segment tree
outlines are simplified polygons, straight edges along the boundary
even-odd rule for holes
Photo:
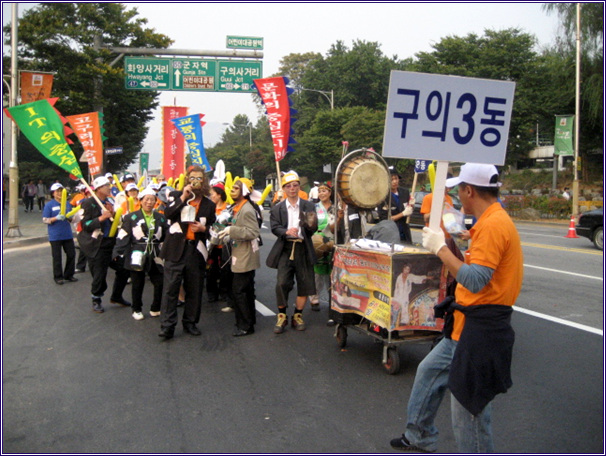
[[[148,20],[137,17],[137,9],[128,9],[121,3],[43,3],[27,11],[19,22],[19,69],[55,72],[52,96],[60,98],[55,107],[65,116],[95,111],[98,106],[104,111],[106,146],[123,146],[123,155],[113,155],[106,159],[106,171],[115,172],[125,168],[135,161],[148,131],[147,123],[152,117],[152,112],[157,106],[158,91],[130,91],[124,88],[124,71],[122,67],[110,65],[117,56],[105,48],[95,49],[95,37],[101,37],[104,45],[120,47],[167,48],[172,42],[168,36],[155,33],[153,29],[143,28]],[[10,23],[2,30],[10,43]],[[95,80],[101,81],[101,90],[95,91]],[[78,156],[81,149],[77,144],[74,149]],[[3,58],[5,72],[7,58]],[[27,141],[21,136],[20,142]]]
[[[547,62],[534,51],[536,40],[533,36],[514,28],[499,31],[485,30],[484,35],[469,34],[465,37],[450,36],[433,45],[434,51],[418,53],[414,62],[409,66],[409,70],[431,73],[500,80],[515,81],[516,85],[509,136],[506,162],[511,163],[525,157],[534,146],[534,135],[537,119],[549,118],[553,120],[553,112],[548,108],[554,104],[547,101],[550,97]]]

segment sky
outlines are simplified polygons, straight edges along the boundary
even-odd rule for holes
[[[288,54],[314,52],[326,55],[331,46],[340,40],[350,49],[355,40],[379,43],[381,50],[387,57],[408,58],[419,52],[431,52],[433,44],[448,36],[465,36],[471,33],[482,35],[485,29],[499,30],[516,27],[535,36],[540,47],[553,43],[558,32],[558,16],[554,13],[548,14],[541,9],[541,3],[400,3],[376,2],[260,3],[256,2],[160,3],[124,2],[128,8],[136,8],[140,17],[148,20],[147,27],[174,39],[173,49],[226,51],[226,36],[262,37],[264,41],[263,58],[263,78],[277,73],[281,59]],[[251,94],[237,93],[165,91],[160,94],[160,106],[187,106],[190,114],[204,113],[206,124],[203,131],[205,147],[210,147],[219,141],[223,132],[238,114],[245,114],[255,123],[262,114],[258,112]],[[150,153],[150,169],[160,167],[161,132],[161,111],[154,110],[155,119],[148,124],[150,129],[142,151]],[[3,3],[3,24],[10,22],[10,4]],[[20,11],[27,6],[20,2]],[[135,162],[131,169],[139,168]]]

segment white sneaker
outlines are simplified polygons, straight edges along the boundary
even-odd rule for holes
[[[222,308],[221,311],[226,313],[231,312],[235,311],[234,310],[233,307],[229,306],[226,306]]]
[[[157,317],[161,315],[161,312],[159,311],[150,311],[149,313],[151,317]]]
[[[144,314],[143,316],[142,312],[133,312],[132,315],[135,320],[143,320],[144,318]]]

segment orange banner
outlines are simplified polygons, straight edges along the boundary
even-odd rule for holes
[[[163,140],[162,171],[166,179],[172,178],[175,179],[185,172],[185,159],[184,155],[185,147],[185,140],[183,135],[179,133],[172,119],[183,117],[187,115],[188,107],[167,106],[162,108]]]
[[[21,81],[20,80],[21,87],[21,104],[37,101],[43,99],[50,98],[53,81],[53,75],[51,74],[29,72],[25,71],[20,71]]]
[[[79,115],[66,116],[83,147],[84,151],[83,157],[86,157],[89,168],[89,173],[92,178],[101,172],[101,167],[103,159],[103,146],[100,128],[99,117],[98,112],[92,112]]]

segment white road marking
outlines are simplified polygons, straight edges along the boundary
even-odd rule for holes
[[[578,329],[595,334],[603,337],[603,330],[598,329],[594,328],[584,325],[572,322],[533,311],[514,306],[514,310],[542,319]]]
[[[255,300],[255,304],[256,310],[264,316],[269,317],[274,316],[277,314],[271,310],[263,304],[257,300]]]
[[[596,280],[603,281],[603,277],[593,276],[582,274],[565,271],[548,268],[524,264],[525,267],[537,269],[564,274]]]

